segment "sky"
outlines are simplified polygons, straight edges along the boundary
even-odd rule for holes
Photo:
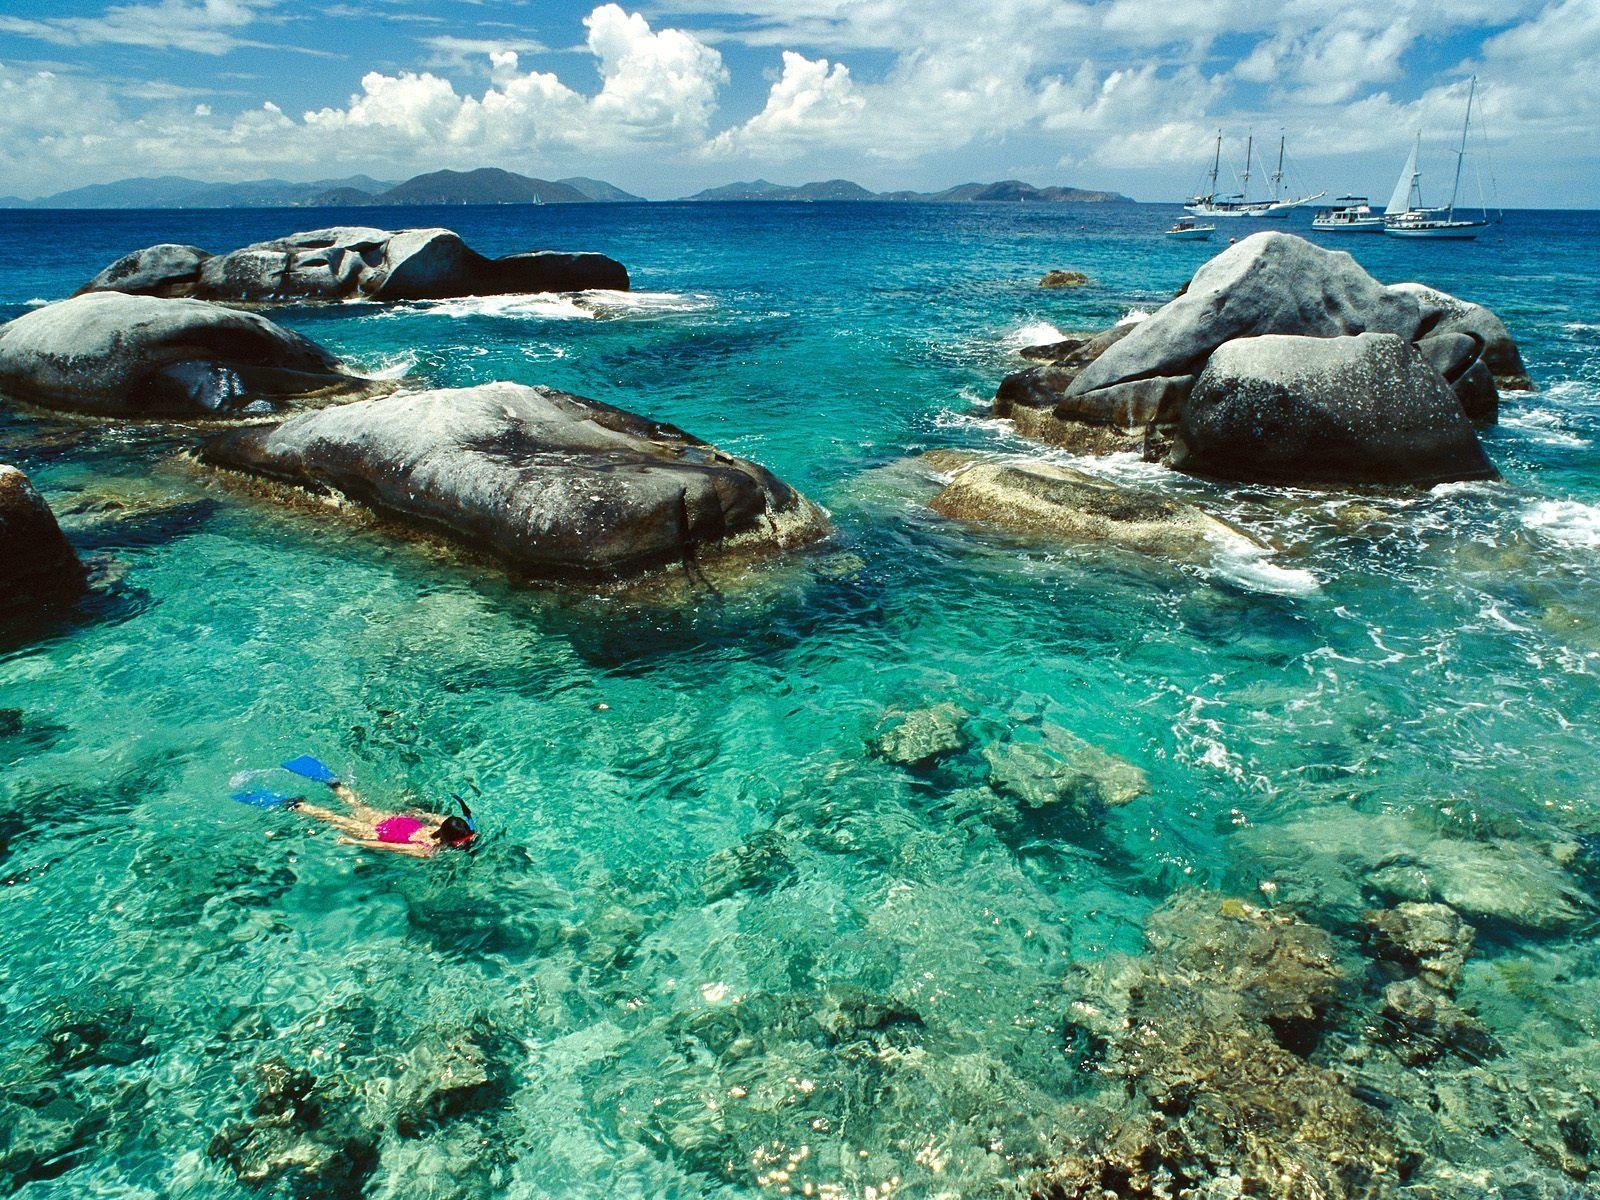
[[[360,173],[395,181],[426,170],[497,166],[541,177],[596,176],[655,200],[756,176],[788,183],[844,176],[876,189],[935,189],[974,179],[1114,189],[1142,200],[1178,200],[1201,187],[1219,129],[1224,136],[1222,189],[1234,184],[1249,130],[1275,160],[1279,134],[1287,138],[1290,186],[1387,197],[1417,131],[1423,135],[1424,200],[1446,200],[1470,77],[1479,77],[1465,199],[1485,194],[1507,207],[1600,207],[1600,0],[731,0],[131,0],[0,0],[0,195],[33,196],[126,177],[177,174],[213,181],[336,178]]]

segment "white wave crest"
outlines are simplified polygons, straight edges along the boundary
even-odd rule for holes
[[[1148,319],[1151,315],[1149,311],[1135,308],[1128,311],[1116,322],[1117,326],[1136,324]]]
[[[406,377],[419,361],[419,356],[413,351],[407,350],[396,353],[369,356],[352,360],[362,375],[369,379],[385,381],[397,381]]]
[[[1022,348],[1053,343],[1062,340],[1065,336],[1061,330],[1049,322],[1037,321],[1025,325],[1011,333],[1005,340],[1005,344],[1014,348]]]
[[[1285,567],[1273,561],[1270,549],[1248,547],[1238,540],[1217,539],[1218,552],[1214,565],[1218,574],[1249,590],[1287,596],[1304,596],[1317,593],[1322,583],[1314,573],[1306,569]]]
[[[47,299],[39,298],[30,298],[26,303],[26,307],[37,308],[46,306],[54,302]]]
[[[381,316],[425,314],[455,318],[478,317],[525,320],[578,320],[611,319],[703,310],[711,305],[707,297],[667,292],[631,292],[597,289],[583,292],[553,293],[526,293],[413,302],[384,311]]]
[[[1523,519],[1524,525],[1550,540],[1567,546],[1588,550],[1600,549],[1600,507],[1566,499],[1536,502],[1526,510]]]

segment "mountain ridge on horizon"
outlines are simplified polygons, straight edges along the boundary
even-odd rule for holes
[[[363,175],[298,183],[274,178],[216,184],[181,176],[139,177],[73,188],[31,200],[0,196],[0,208],[79,210],[422,205],[649,202],[606,181],[582,176],[550,181],[487,166],[469,171],[442,170],[420,174],[395,184]],[[813,201],[1079,203],[1135,203],[1130,197],[1112,191],[1037,186],[1018,180],[964,183],[936,192],[898,191],[874,192],[848,179],[831,179],[789,186],[758,179],[716,186],[678,199],[683,202]]]

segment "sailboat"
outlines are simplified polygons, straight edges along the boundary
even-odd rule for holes
[[[1490,224],[1486,211],[1480,220],[1457,220],[1456,211],[1476,83],[1476,76],[1471,79],[1460,147],[1458,151],[1453,188],[1449,205],[1441,208],[1426,208],[1421,203],[1420,174],[1417,166],[1421,137],[1419,132],[1384,214],[1384,233],[1389,236],[1404,238],[1470,240]]]
[[[1245,168],[1240,180],[1241,192],[1230,195],[1219,195],[1216,190],[1223,137],[1219,130],[1216,142],[1213,165],[1209,173],[1209,189],[1205,194],[1192,197],[1184,204],[1185,211],[1193,215],[1214,218],[1273,218],[1285,216],[1289,210],[1320,198],[1324,193],[1289,199],[1282,198],[1281,192],[1285,139],[1280,138],[1278,169],[1270,176],[1274,185],[1274,194],[1271,200],[1252,201],[1248,199],[1248,188],[1253,162],[1253,132],[1248,136]]]

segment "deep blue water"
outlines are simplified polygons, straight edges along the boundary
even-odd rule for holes
[[[0,1088],[57,1088],[57,1109],[0,1110],[0,1186],[36,1196],[241,1196],[253,1193],[207,1146],[250,1108],[263,1061],[308,1069],[380,1146],[368,1195],[745,1197],[777,1190],[772,1163],[838,1196],[974,1196],[1030,1163],[1084,1085],[1061,1066],[1061,980],[1073,964],[1139,948],[1144,915],[1178,889],[1201,886],[1313,907],[1349,882],[1261,851],[1308,813],[1395,814],[1417,837],[1504,841],[1557,862],[1577,894],[1593,887],[1567,849],[1600,838],[1600,451],[1600,213],[1515,212],[1474,244],[1330,237],[1385,282],[1415,279],[1496,309],[1517,336],[1539,391],[1511,396],[1485,442],[1505,481],[1386,496],[1272,492],[1199,483],[1123,457],[1081,465],[1227,515],[1277,548],[1265,559],[1189,563],[986,535],[929,514],[930,476],[906,460],[937,446],[1062,459],[983,416],[1019,345],[1157,308],[1219,246],[1160,239],[1175,210],[1157,206],[677,205],[334,211],[0,212],[0,320],[64,295],[122,252],[164,240],[223,249],[317,224],[449,225],[486,254],[540,247],[603,250],[629,265],[631,297],[535,297],[285,311],[279,318],[360,365],[424,387],[504,379],[554,385],[666,420],[772,468],[833,513],[835,539],[722,595],[598,596],[513,589],[487,569],[228,492],[177,458],[180,436],[0,414],[0,458],[28,470],[85,552],[109,558],[115,580],[71,619],[0,642],[0,798]],[[1150,793],[1091,822],[1021,818],[985,787],[981,744],[946,773],[922,778],[873,757],[866,742],[886,712],[948,701],[966,710],[980,744],[1053,722],[1144,769]],[[304,750],[326,757],[378,803],[431,802],[473,788],[487,843],[472,859],[375,861],[302,821],[228,803],[229,780]],[[1487,926],[1462,993],[1507,1046],[1600,1046],[1593,922],[1557,932]],[[485,1029],[496,1099],[406,1136],[392,1112],[445,1048]],[[914,1048],[871,1062],[805,1022],[851,995],[918,1013]],[[96,1020],[136,1050],[51,1058],[51,1034]],[[1491,1172],[1523,1151],[1486,1133],[1468,1155]],[[1036,279],[1053,266],[1088,271],[1091,287],[1046,292]],[[98,520],[109,499],[160,510],[143,520]],[[730,849],[754,863],[739,887],[721,888]],[[17,1167],[22,1144],[46,1147],[45,1166]]]

